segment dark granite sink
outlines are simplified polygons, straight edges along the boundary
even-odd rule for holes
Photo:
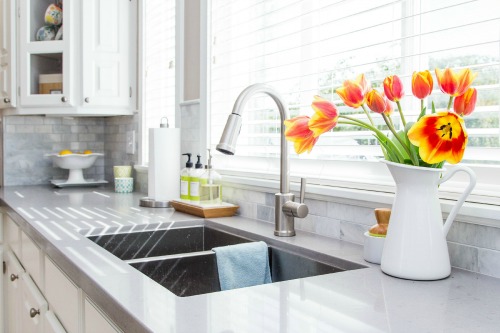
[[[220,291],[219,279],[215,254],[211,248],[255,241],[251,239],[220,230],[204,226],[176,228],[163,230],[94,236],[88,238],[132,266],[178,296],[190,296]],[[298,248],[294,251],[274,245],[268,247],[272,281],[277,282],[362,268],[366,266],[324,255],[315,255]]]

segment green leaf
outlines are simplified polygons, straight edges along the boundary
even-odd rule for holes
[[[421,113],[419,115],[418,119],[419,121],[421,117],[422,118],[426,113],[426,107],[424,107],[421,111]],[[432,104],[433,106],[433,107],[434,112],[432,113],[435,113],[434,106],[434,104]]]
[[[435,108],[434,102],[432,102],[432,114],[436,113],[436,109]]]

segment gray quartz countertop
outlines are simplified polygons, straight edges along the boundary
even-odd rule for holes
[[[273,236],[273,224],[237,217],[204,220],[169,209],[140,208],[139,201],[143,194],[117,194],[106,188],[70,188],[58,189],[47,186],[2,187],[0,194],[3,208],[40,247],[48,255],[63,269],[70,278],[126,332],[338,332],[500,332],[500,280],[453,268],[451,277],[438,281],[423,282],[404,280],[388,276],[381,272],[379,266],[366,263],[362,258],[362,246],[299,231],[296,237],[282,238]],[[169,291],[87,239],[84,235],[105,232],[150,230],[172,226],[204,223],[237,232],[247,232],[260,235],[270,242],[282,242],[362,264],[368,268],[246,288],[188,297],[177,297]]]

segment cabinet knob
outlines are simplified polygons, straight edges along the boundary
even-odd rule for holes
[[[14,281],[19,278],[19,276],[14,274],[11,274],[10,276],[10,280],[13,281]]]
[[[3,100],[5,104],[9,104],[10,103],[10,99],[6,97],[7,98],[3,98],[5,99]]]
[[[68,102],[68,98],[64,96],[61,98],[61,101],[65,103]]]
[[[41,313],[40,312],[40,311],[34,308],[31,308],[30,311],[30,317],[33,318]]]
[[[90,101],[89,97],[87,97],[83,100],[87,103],[91,102]]]

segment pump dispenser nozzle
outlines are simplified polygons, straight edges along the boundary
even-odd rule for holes
[[[188,161],[186,163],[186,168],[191,168],[193,167],[193,163],[191,161],[191,155],[193,154],[189,153],[185,153],[181,155],[187,155],[188,157]]]
[[[195,165],[195,168],[198,169],[199,169],[203,168],[203,165],[200,160],[201,158],[201,156],[199,155],[197,155],[197,161]]]

